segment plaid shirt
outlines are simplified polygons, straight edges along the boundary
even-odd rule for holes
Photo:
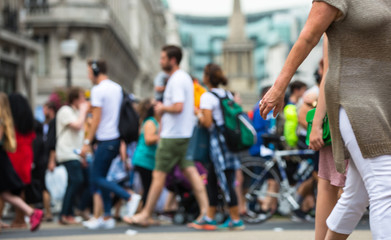
[[[223,192],[227,202],[230,202],[229,190],[228,183],[226,177],[224,173],[225,170],[235,170],[240,168],[240,163],[238,157],[229,150],[226,144],[225,139],[220,129],[218,131],[218,127],[213,127],[210,131],[210,157],[215,169],[216,177],[217,175],[219,185]]]

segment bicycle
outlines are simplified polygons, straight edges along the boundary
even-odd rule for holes
[[[268,197],[277,199],[279,207],[278,210],[282,215],[287,215],[293,211],[300,208],[299,204],[295,199],[296,187],[290,185],[286,171],[287,164],[284,157],[299,156],[312,156],[315,152],[312,150],[307,149],[305,150],[276,150],[272,152],[270,159],[248,156],[241,159],[241,167],[247,186],[247,190],[245,195],[247,211],[243,219],[248,223],[258,223],[266,221],[274,214],[269,212],[267,213],[263,212],[261,208],[261,201]],[[265,135],[263,137],[265,142],[273,143],[278,149],[282,149],[281,145],[284,141],[284,137],[273,135]],[[304,180],[313,169],[307,168],[295,173],[298,178]],[[277,187],[276,191],[268,191],[268,186],[273,180]]]

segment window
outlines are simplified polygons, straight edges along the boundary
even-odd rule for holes
[[[37,56],[37,63],[38,69],[37,73],[40,77],[49,75],[50,54],[49,49],[49,37],[46,35],[42,35],[38,36],[34,36],[34,40],[40,44],[43,48],[43,49]]]
[[[17,69],[17,65],[3,61],[0,61],[0,91],[4,92],[8,94],[16,91],[16,87]]]

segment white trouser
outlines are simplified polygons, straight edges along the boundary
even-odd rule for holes
[[[370,224],[372,235],[374,240],[383,239],[391,239],[391,155],[386,155],[364,160],[360,150],[349,120],[345,111],[342,107],[340,110],[340,131],[346,146],[351,155],[352,159],[349,164],[344,192],[327,220],[327,224],[330,230],[343,234],[349,234],[353,231],[366,209],[370,202]]]

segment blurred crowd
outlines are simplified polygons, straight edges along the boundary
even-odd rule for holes
[[[90,229],[114,229],[116,221],[145,226],[157,224],[156,213],[162,218],[171,219],[175,216],[178,223],[188,223],[188,227],[206,230],[226,229],[241,230],[245,228],[242,216],[250,214],[243,187],[244,178],[240,165],[240,157],[247,156],[262,157],[263,134],[279,134],[285,137],[287,149],[307,148],[305,141],[307,124],[305,120],[306,112],[314,107],[318,96],[323,67],[321,62],[315,76],[318,83],[308,90],[306,84],[298,80],[293,82],[287,95],[283,114],[277,120],[270,113],[266,119],[261,119],[258,102],[250,112],[242,113],[256,130],[255,141],[238,152],[230,147],[226,133],[226,110],[223,105],[224,99],[241,107],[240,93],[230,92],[223,87],[229,83],[220,66],[212,63],[205,66],[203,80],[199,81],[179,68],[182,52],[179,47],[169,45],[162,48],[160,63],[163,71],[155,77],[155,97],[139,100],[124,91],[121,86],[109,79],[106,61],[102,59],[87,61],[88,75],[93,87],[88,90],[73,86],[66,91],[66,104],[61,104],[52,97],[44,104],[43,111],[45,118],[43,122],[35,120],[30,106],[25,97],[17,93],[7,96],[3,94],[2,110],[8,108],[12,114],[2,114],[2,151],[7,151],[2,156],[1,162],[10,162],[2,170],[2,176],[6,178],[1,183],[2,200],[0,206],[0,213],[4,212],[4,202],[10,202],[15,208],[14,218],[10,224],[0,220],[2,228],[26,228],[25,215],[29,216],[31,230],[37,229],[41,221],[56,221],[63,225],[81,224]],[[314,210],[316,177],[311,175],[296,193],[302,207],[293,213],[297,221],[312,221],[310,214]],[[195,135],[195,127],[207,132],[207,139],[200,143],[208,146],[206,154],[201,160],[189,156],[189,149],[196,147],[190,141]],[[277,212],[277,200],[262,204],[257,214],[263,213],[270,216]],[[299,162],[293,162],[288,166],[290,179],[295,183],[294,174],[299,167]],[[17,204],[9,200],[8,195],[18,198]],[[259,96],[262,97],[271,87],[265,87]],[[186,203],[186,197],[192,195],[190,203]],[[10,142],[15,143],[12,148],[6,146]],[[4,124],[7,118],[12,124]],[[311,164],[316,165],[316,157]],[[224,210],[221,217],[221,204]]]

